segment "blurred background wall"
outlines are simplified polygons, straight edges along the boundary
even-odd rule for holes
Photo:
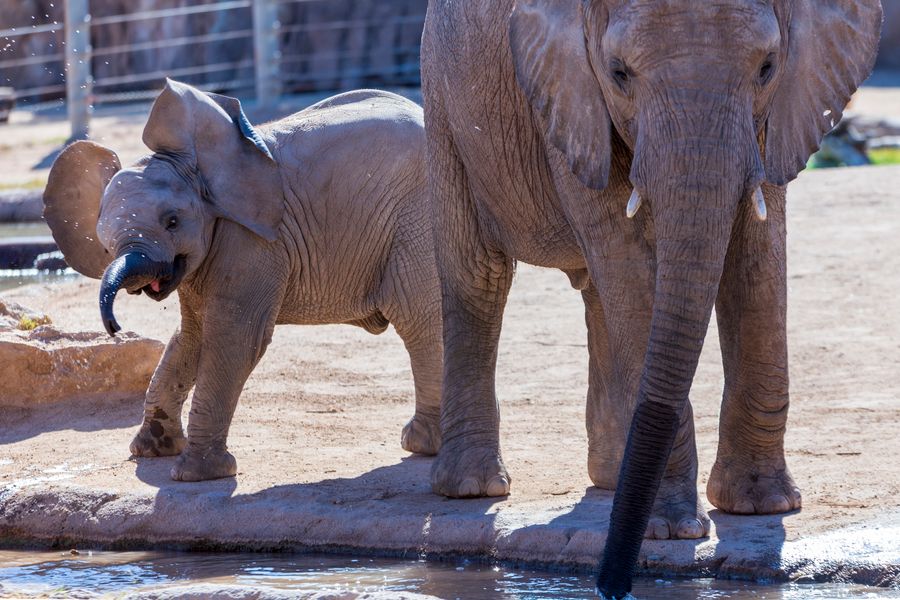
[[[92,31],[94,92],[99,98],[131,91],[157,89],[164,75],[227,92],[252,87],[254,64],[250,0],[89,0],[93,21],[100,22],[123,15],[205,5],[220,5],[223,9],[197,14],[94,25]],[[427,0],[278,0],[277,17],[279,23],[280,73],[283,92],[342,89],[366,86],[405,86],[418,84],[418,48]],[[17,29],[16,37],[0,37],[0,86],[10,86],[20,90],[38,90],[31,101],[61,97],[64,93],[63,31],[20,34],[35,26],[62,23],[64,0],[0,0],[0,30]],[[886,18],[878,67],[900,70],[900,0],[883,0]]]
[[[210,0],[90,0],[92,60],[95,93],[104,94],[158,87],[159,81],[166,73],[190,83],[218,83],[221,90],[252,86],[254,63],[250,1]],[[282,85],[284,92],[339,89],[366,86],[418,85],[419,44],[427,0],[279,0],[277,7]],[[64,23],[64,0],[0,0],[0,30],[16,29],[16,36],[0,37],[0,86],[11,86],[19,90],[40,88],[42,98],[59,97],[64,90],[63,30],[27,33],[31,28]],[[223,9],[205,13],[171,16],[153,16],[163,10],[219,4]],[[150,16],[135,21],[115,22],[115,18],[143,13]]]
[[[878,66],[883,68],[900,69],[900,0],[882,0],[885,16],[882,41],[878,62]]]

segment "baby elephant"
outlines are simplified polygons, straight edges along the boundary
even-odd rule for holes
[[[430,212],[425,193],[423,116],[420,107],[398,96],[378,91],[356,91],[335,96],[282,120],[259,127],[251,126],[237,99],[204,92],[170,80],[152,108],[142,139],[154,153],[123,170],[113,151],[89,141],[69,145],[53,165],[44,198],[45,217],[69,265],[89,277],[101,278],[100,309],[105,327],[112,336],[120,329],[113,314],[113,301],[119,289],[161,300],[178,289],[182,320],[152,378],[145,399],[143,424],[130,446],[134,456],[180,455],[170,473],[174,480],[198,481],[235,475],[236,459],[227,451],[226,438],[241,389],[270,342],[276,324],[349,323],[379,334],[392,322],[410,354],[416,394],[415,415],[402,431],[402,447],[411,452],[435,454],[440,447],[439,412],[442,363],[440,287],[435,264]],[[193,385],[194,392],[185,439],[181,422],[181,408]]]

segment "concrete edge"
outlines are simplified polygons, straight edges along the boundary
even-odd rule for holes
[[[470,512],[411,514],[392,508],[389,500],[364,500],[353,507],[336,509],[335,504],[262,491],[248,496],[231,496],[226,493],[162,493],[155,495],[125,495],[60,484],[7,485],[0,488],[0,544],[5,546],[62,548],[88,545],[107,550],[149,550],[313,552],[450,560],[463,558],[482,563],[503,564],[560,572],[593,573],[606,538],[605,519],[595,528],[567,526],[565,517],[529,524],[521,515],[485,514],[480,503]],[[766,582],[845,583],[900,588],[900,519],[889,525],[874,524],[774,546],[771,539],[744,539],[754,528],[742,532],[742,539],[708,539],[695,542],[647,541],[641,551],[639,575],[650,577],[708,577]]]

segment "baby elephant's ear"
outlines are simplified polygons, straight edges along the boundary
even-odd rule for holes
[[[53,235],[69,266],[86,276],[99,279],[113,258],[97,239],[96,228],[99,216],[101,198],[110,180],[121,168],[119,159],[113,151],[101,145],[87,141],[78,141],[66,148],[55,161],[51,169],[43,198],[44,206],[44,217],[51,229]]]
[[[212,211],[219,216],[236,222],[269,241],[275,240],[282,216],[283,203],[279,172],[273,155],[259,131],[250,124],[237,99],[203,92],[186,84],[168,80],[166,87],[154,103],[143,136],[144,143],[153,151],[177,154],[187,160],[199,171],[211,193]]]

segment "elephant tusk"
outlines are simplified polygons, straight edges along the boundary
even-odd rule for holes
[[[642,199],[640,195],[636,189],[634,189],[629,199],[626,209],[626,215],[629,219],[633,218],[642,205]]]
[[[766,221],[767,217],[767,209],[764,196],[761,187],[758,187],[754,193],[753,197],[755,213],[759,221]]]

